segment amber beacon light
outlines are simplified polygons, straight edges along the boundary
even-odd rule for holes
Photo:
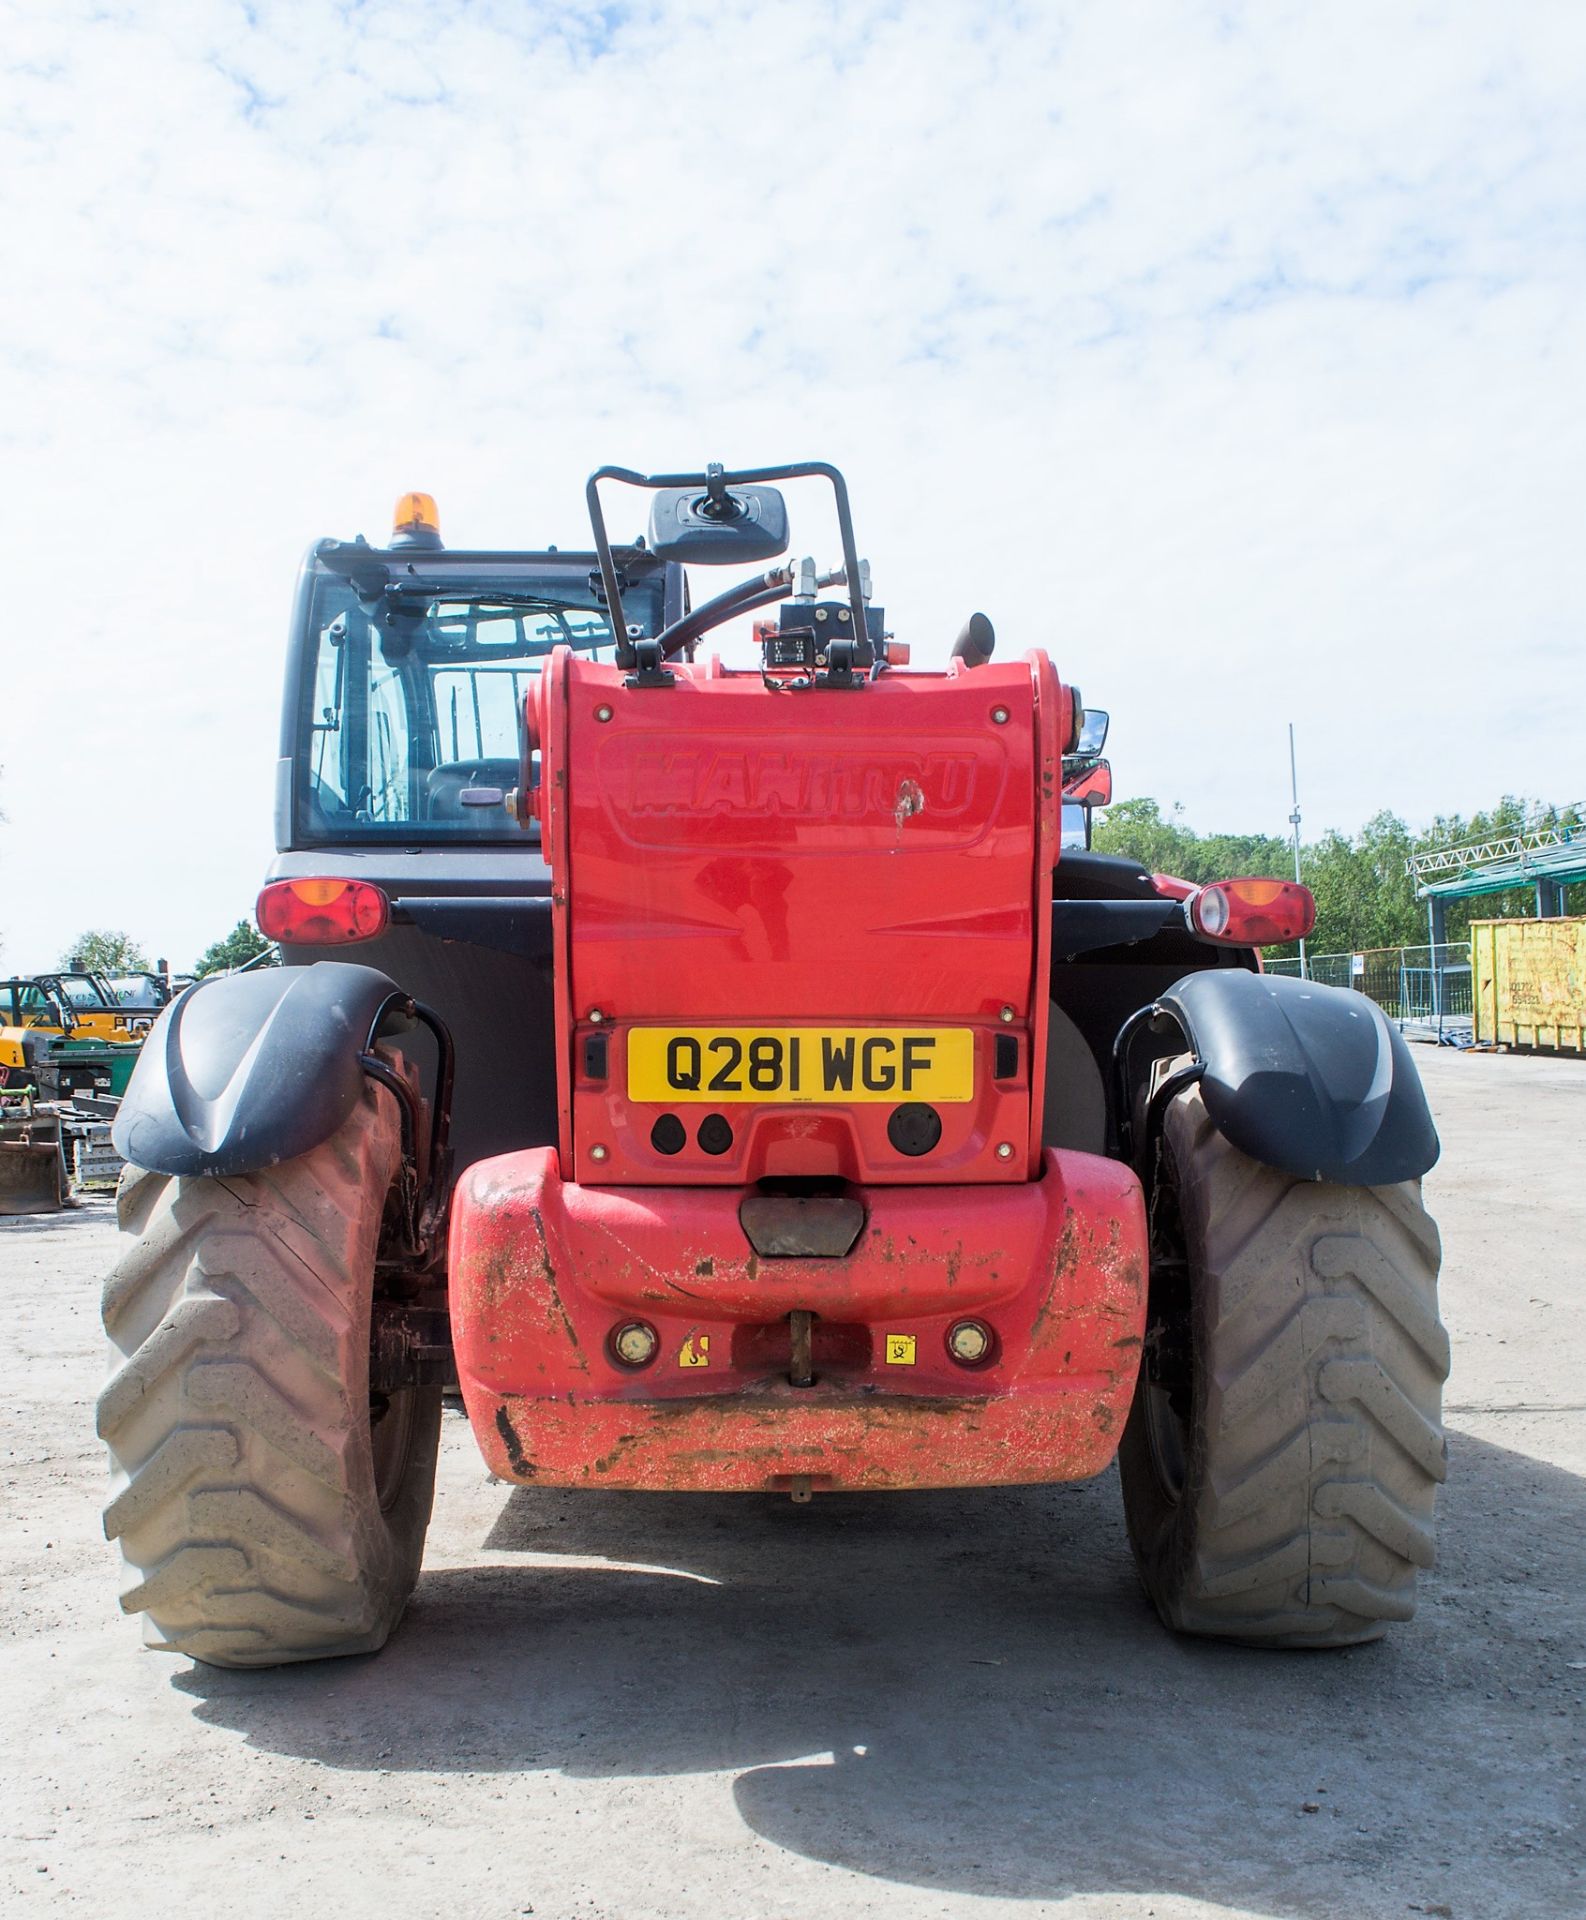
[[[442,546],[438,511],[434,497],[424,492],[412,491],[403,494],[397,501],[393,516],[392,548],[413,547],[437,549]]]

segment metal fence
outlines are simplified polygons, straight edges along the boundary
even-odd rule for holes
[[[1381,949],[1355,953],[1307,955],[1306,975],[1318,983],[1362,991],[1391,1017],[1410,1027],[1433,1029],[1439,1036],[1470,1027],[1473,1011],[1470,947],[1464,943]],[[1299,976],[1300,964],[1297,957],[1265,961],[1267,972]]]

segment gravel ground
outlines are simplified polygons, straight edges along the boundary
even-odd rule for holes
[[[0,1283],[14,1354],[4,1405],[0,1900],[11,1909],[114,1916],[194,1912],[622,1920],[879,1915],[1281,1916],[1285,1920],[1448,1914],[1485,1919],[1586,1916],[1586,1848],[1580,1823],[1586,1747],[1586,1286],[1586,1064],[1419,1051],[1446,1145],[1428,1190],[1445,1237],[1444,1307],[1454,1342],[1450,1479],[1440,1510],[1442,1553],[1415,1620],[1372,1647],[1338,1655],[1256,1654],[1169,1639],[1135,1588],[1113,1475],[1078,1488],[785,1500],[532,1492],[487,1481],[461,1416],[449,1415],[425,1574],[405,1623],[380,1657],[235,1675],[144,1651],[116,1605],[117,1565],[98,1528],[104,1468],[91,1421],[102,1356],[96,1296],[113,1235],[109,1205],[0,1224]]]

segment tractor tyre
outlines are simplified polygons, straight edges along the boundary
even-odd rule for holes
[[[122,1251],[104,1289],[103,1316],[111,1344],[111,1372],[98,1402],[98,1428],[110,1451],[112,1484],[104,1531],[120,1544],[128,1574],[121,1607],[145,1615],[148,1642],[218,1667],[256,1667],[375,1651],[394,1627],[417,1579],[432,1501],[441,1412],[439,1387],[370,1394],[370,1351],[377,1254],[401,1163],[397,1099],[371,1080],[354,1112],[330,1140],[297,1159],[251,1176],[172,1178],[128,1166],[117,1199]]]
[[[1377,1188],[1349,1188],[1300,1180],[1252,1162],[1217,1133],[1194,1086],[1171,1099],[1165,1115],[1152,1220],[1151,1296],[1142,1366],[1119,1457],[1128,1532],[1142,1583],[1165,1624],[1181,1632],[1267,1647],[1340,1647],[1367,1641],[1414,1611],[1416,1573],[1434,1563],[1434,1500],[1447,1466],[1440,1393],[1449,1368],[1449,1344],[1437,1312],[1438,1235],[1415,1182]]]

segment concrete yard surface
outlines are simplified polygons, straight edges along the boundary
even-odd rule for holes
[[[442,1916],[450,1920],[814,1920],[857,1915],[1272,1916],[1274,1920],[1398,1920],[1407,1915],[1576,1920],[1586,1916],[1586,1275],[1586,1063],[1419,1050],[1445,1146],[1427,1190],[1445,1240],[1444,1308],[1456,1356],[1447,1398],[1451,1473],[1440,1503],[1441,1554],[1414,1621],[1348,1654],[1261,1654],[1172,1639],[1149,1612],[1132,1574],[1114,1473],[1079,1488],[787,1499],[533,1492],[487,1481],[461,1415],[448,1413],[426,1569],[407,1618],[382,1655],[271,1672],[225,1673],[145,1650],[117,1606],[118,1564],[98,1522],[105,1472],[92,1414],[103,1359],[97,1292],[115,1237],[109,1204],[0,1224],[0,1286],[12,1355],[4,1395],[4,1664],[0,1703],[0,1897],[7,1913]]]

